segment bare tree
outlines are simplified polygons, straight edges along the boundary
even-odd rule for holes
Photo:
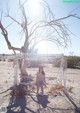
[[[3,12],[4,13],[2,8],[1,12],[1,16],[0,25],[1,32],[7,44],[8,48],[9,49],[14,51],[15,54],[17,50],[18,51],[19,51],[23,53],[28,53],[29,48],[32,52],[32,50],[36,45],[37,44],[41,42],[42,41],[50,41],[55,43],[59,46],[67,47],[69,45],[67,44],[71,42],[71,40],[70,36],[71,32],[67,27],[64,21],[65,20],[67,20],[69,18],[73,18],[80,19],[80,17],[77,16],[77,14],[73,14],[69,13],[71,14],[64,16],[66,17],[63,17],[56,19],[54,15],[54,13],[51,9],[49,5],[46,1],[43,0],[41,4],[41,6],[43,9],[43,18],[40,18],[42,19],[36,22],[34,22],[34,20],[30,22],[28,22],[28,18],[26,13],[24,5],[27,3],[27,0],[26,0],[23,2],[20,1],[22,0],[19,0],[19,8],[21,12],[22,16],[22,20],[20,23],[17,19],[10,15],[10,11],[7,5],[9,3],[6,3],[7,9],[6,19],[7,18],[8,18],[13,21],[6,27],[4,27],[4,24],[2,20],[3,16]],[[8,33],[7,28],[11,26],[14,23],[18,24],[21,29],[23,29],[20,31],[24,34],[21,36],[25,38],[23,46],[19,47],[16,47],[12,45],[12,41],[11,43],[9,37]],[[0,5],[1,7],[3,6],[1,5]]]
[[[44,10],[44,17],[45,17],[44,19],[33,24],[33,22],[28,23],[27,16],[24,6],[26,4],[27,0],[26,0],[22,3],[21,4],[21,0],[19,0],[19,7],[21,11],[23,20],[24,21],[20,22],[14,18],[9,14],[9,10],[7,10],[7,15],[5,16],[9,18],[15,22],[22,28],[23,34],[24,32],[25,38],[24,45],[21,47],[16,47],[12,46],[11,42],[9,40],[8,32],[6,28],[5,29],[4,24],[1,20],[0,23],[0,28],[7,44],[8,48],[9,49],[14,50],[12,51],[16,52],[16,50],[24,52],[24,53],[28,51],[28,50],[31,45],[32,49],[33,49],[36,44],[40,42],[45,40],[55,42],[57,45],[66,47],[68,46],[68,42],[70,42],[70,33],[71,33],[65,24],[64,21],[65,20],[72,17],[79,19],[80,19],[80,17],[79,17],[75,14],[70,14],[64,17],[63,17],[56,19],[55,20],[54,14],[51,10],[48,3],[45,1],[44,0],[42,4],[41,4],[43,8],[45,11],[45,7],[47,11],[47,15]],[[32,43],[34,39],[35,41],[36,42],[32,44],[32,47],[31,44]],[[3,10],[1,13],[1,17],[2,19]],[[29,31],[28,26],[32,26],[31,27]]]

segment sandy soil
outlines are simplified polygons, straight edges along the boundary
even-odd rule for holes
[[[57,77],[58,79],[61,75],[60,70],[58,68],[54,68],[50,65],[47,65],[47,67],[44,67],[44,68],[46,75],[46,80],[48,84],[47,85],[45,88],[45,94],[49,94],[49,98],[48,99],[50,103],[47,105],[52,108],[69,109],[74,108],[72,104],[68,101],[67,100],[62,91],[63,90],[58,88],[58,91],[57,88],[54,86],[56,86],[58,82]],[[67,69],[65,76],[66,76],[66,86],[68,90],[68,92],[71,97],[78,107],[80,107],[80,70],[74,69]],[[11,62],[6,61],[4,62],[5,61],[0,61],[0,92],[4,91],[13,85],[13,83],[14,77],[13,79],[14,74],[13,63]],[[0,94],[0,112],[3,112],[5,111],[2,111],[2,107],[4,107],[8,106],[10,99],[10,91],[7,92],[2,94]],[[32,109],[37,113],[38,112],[36,112],[39,107],[40,107],[37,103],[33,102],[30,97],[27,96],[26,99],[27,97],[27,103],[29,104],[25,105]],[[36,83],[35,82],[36,73],[38,69],[36,68],[27,68],[28,73],[32,75],[34,79],[34,82],[32,83]],[[46,107],[45,112],[46,113],[46,112],[59,113],[74,113],[74,110],[69,111],[65,110],[66,111],[58,110],[57,112],[55,111],[56,110],[50,111],[49,107],[48,110]],[[18,71],[18,83],[19,81],[19,69]],[[36,100],[36,94],[33,94],[33,96]],[[34,85],[35,88],[34,89],[36,93],[36,88]],[[27,113],[32,113],[28,111]],[[42,111],[40,112],[42,113]]]

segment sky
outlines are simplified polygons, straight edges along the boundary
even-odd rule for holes
[[[80,20],[75,18],[70,18],[66,20],[65,23],[70,30],[70,31],[74,34],[70,35],[71,41],[71,45],[70,45],[66,48],[62,47],[58,47],[55,42],[46,41],[38,43],[35,47],[37,50],[38,48],[38,53],[45,54],[60,54],[62,53],[66,55],[76,55],[80,56]],[[8,35],[9,39],[13,46],[20,47],[23,45],[24,41],[24,36],[22,39],[20,31],[21,32],[20,26],[15,23],[8,27],[7,26],[13,21],[9,18],[5,16],[8,14],[8,10],[9,10],[9,14],[13,17],[19,21],[24,18],[22,18],[18,3],[18,0],[14,0],[14,2],[11,0],[0,0],[0,20],[1,18],[1,11],[3,12],[2,19],[3,20],[1,20],[3,24],[7,30],[8,31]],[[70,0],[75,2],[65,2],[65,0],[45,0],[49,5],[51,9],[54,14],[55,18],[58,18],[63,17],[71,13],[72,14],[77,14],[80,18],[80,3],[79,1],[77,2],[73,0]],[[40,6],[41,0],[27,0],[27,3],[25,5],[25,9],[27,17],[29,22],[32,22],[34,19],[34,22],[40,20],[43,15],[42,11],[44,11],[40,8],[42,7],[41,4]],[[8,49],[6,42],[0,31],[0,54],[9,54],[13,53],[13,51]],[[21,1],[24,2],[24,0]],[[7,8],[6,6],[7,3]]]

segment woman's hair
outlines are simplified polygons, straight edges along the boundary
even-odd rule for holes
[[[43,69],[43,67],[39,67],[39,73],[42,68],[42,74],[45,75],[45,73]]]

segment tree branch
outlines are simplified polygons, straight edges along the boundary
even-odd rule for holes
[[[22,25],[23,29],[24,33],[25,31],[25,38],[24,47],[25,53],[28,49],[29,43],[28,41],[29,37],[28,34],[28,30],[27,25],[28,27],[26,14],[25,12],[24,5],[23,3],[22,5],[20,0],[19,1],[20,8],[22,12],[22,14],[24,18],[23,27]]]
[[[80,19],[80,17],[76,16],[76,14],[74,14],[70,15],[72,14],[68,15],[64,17],[57,19],[51,20],[53,21],[48,22],[48,24],[52,24],[52,23],[61,21],[66,19],[72,17],[79,19]]]
[[[2,32],[2,34],[4,37],[6,41],[8,48],[9,49],[15,51],[16,50],[20,51],[22,49],[12,46],[8,38],[8,32],[7,31],[3,26],[0,20],[0,28]]]
[[[8,14],[9,15],[5,16],[10,18],[15,22],[21,26],[22,26],[22,24],[18,22],[18,21]]]

